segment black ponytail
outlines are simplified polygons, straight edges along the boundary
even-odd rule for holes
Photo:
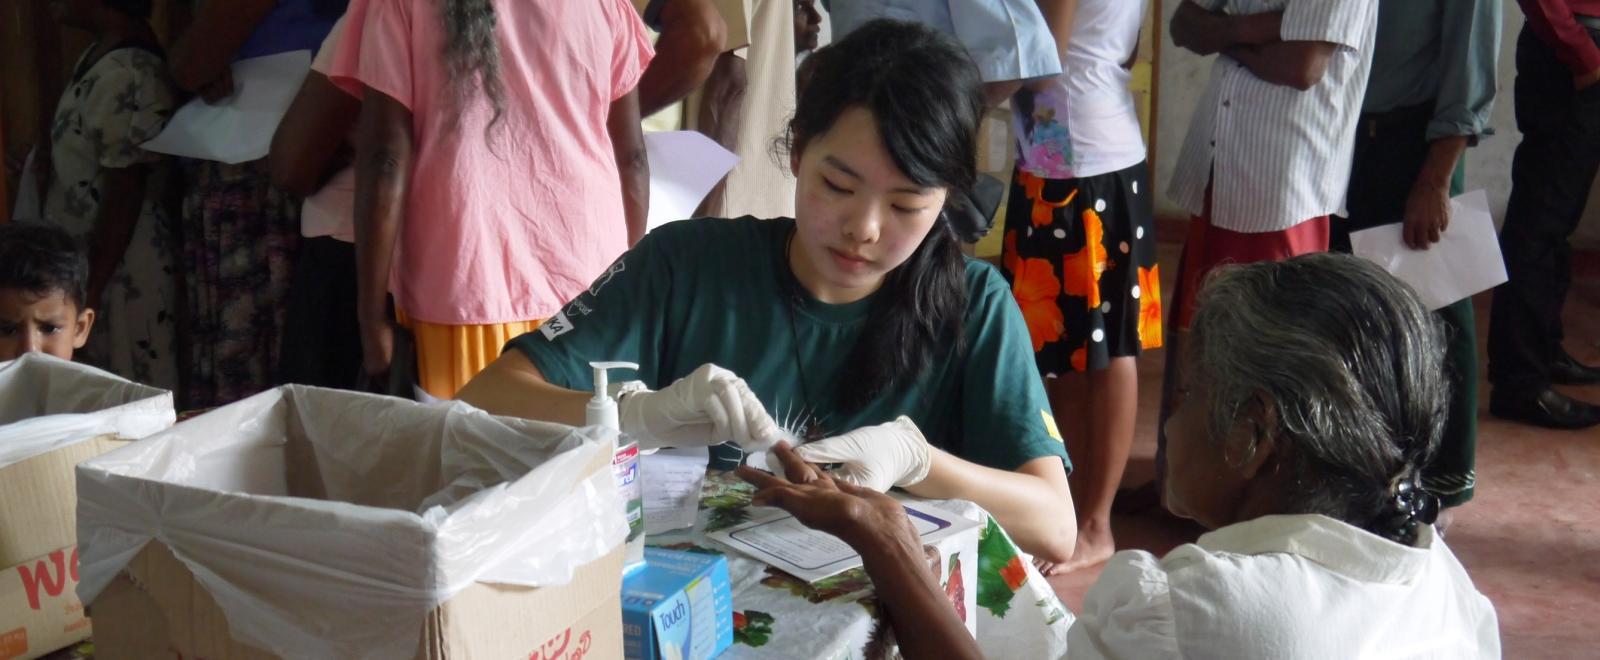
[[[797,75],[800,90],[797,107],[782,144],[791,154],[800,154],[808,140],[825,133],[848,108],[861,107],[871,112],[886,148],[898,168],[918,186],[947,188],[947,210],[969,198],[976,178],[976,137],[984,106],[980,75],[961,45],[942,33],[919,24],[877,19],[808,57]],[[919,379],[933,361],[941,355],[958,356],[964,352],[963,318],[967,304],[964,260],[957,241],[977,234],[970,214],[945,211],[909,259],[888,274],[852,352],[837,392],[842,409],[855,411],[877,397]]]

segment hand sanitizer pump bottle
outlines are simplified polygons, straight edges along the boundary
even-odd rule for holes
[[[618,368],[639,369],[639,364],[627,362],[591,362],[595,387],[593,396],[586,405],[586,425],[608,428],[614,431],[613,459],[612,466],[617,486],[626,503],[625,513],[629,529],[626,543],[625,574],[644,565],[645,526],[638,444],[623,436],[620,427],[617,401],[610,396],[608,369]]]

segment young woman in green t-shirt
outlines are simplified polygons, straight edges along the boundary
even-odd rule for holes
[[[642,364],[637,377],[653,390],[624,394],[618,404],[621,427],[647,447],[731,443],[755,452],[784,439],[807,440],[797,451],[813,463],[839,464],[839,477],[881,490],[898,486],[920,497],[971,499],[994,515],[1023,549],[1046,561],[1063,562],[1073,554],[1077,528],[1067,477],[1070,464],[1033,367],[1031,341],[1007,284],[994,267],[962,256],[957,240],[973,240],[985,230],[966,214],[947,212],[947,200],[962,197],[975,181],[975,139],[984,104],[978,72],[957,43],[938,32],[906,22],[876,21],[812,55],[801,69],[798,106],[783,142],[797,180],[796,219],[685,220],[653,231],[539,330],[515,339],[500,358],[460,391],[458,398],[495,413],[581,425],[592,382],[590,360],[631,360]]]

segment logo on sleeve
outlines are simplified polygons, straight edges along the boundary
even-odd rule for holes
[[[625,259],[626,253],[623,254],[600,276],[594,281],[588,291],[591,296],[598,296],[603,288],[618,274],[622,272],[626,269]]]
[[[557,314],[540,325],[539,330],[548,340],[554,340],[558,337],[572,330],[573,326],[565,311],[556,313]]]
[[[1041,415],[1046,430],[1049,436],[1059,442],[1064,442],[1063,438],[1052,415],[1046,410],[1041,409]]]

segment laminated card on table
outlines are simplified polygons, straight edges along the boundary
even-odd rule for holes
[[[781,570],[807,582],[815,582],[863,565],[863,559],[844,542],[831,534],[807,528],[791,515],[778,509],[752,509],[754,515],[752,520],[730,528],[708,534],[713,541]],[[931,544],[949,536],[977,527],[977,523],[934,506],[919,502],[901,501],[923,544]]]

